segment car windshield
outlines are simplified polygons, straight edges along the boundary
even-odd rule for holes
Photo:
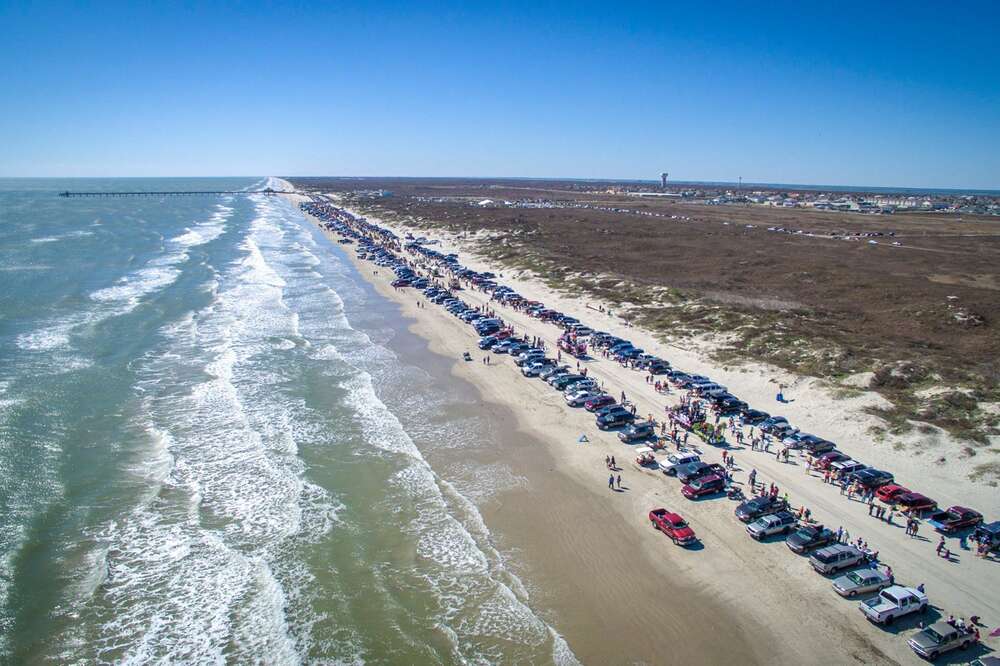
[[[812,539],[814,535],[814,531],[808,528],[797,531],[796,536],[801,539],[806,540]]]
[[[862,585],[866,584],[865,578],[860,575],[856,572],[850,572],[846,577],[853,583],[857,585]]]
[[[678,520],[672,523],[673,527],[678,529],[687,527],[686,522],[682,520]]]

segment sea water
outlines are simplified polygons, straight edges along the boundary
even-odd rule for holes
[[[467,408],[468,395],[398,352],[403,329],[396,310],[366,285],[339,249],[324,239],[286,199],[259,195],[70,199],[56,196],[61,190],[250,190],[283,184],[270,178],[237,179],[1,180],[0,196],[0,662],[143,663],[469,663],[574,661],[571,651],[533,605],[476,509],[497,484],[517,484],[503,468],[483,469],[461,458],[464,442],[488,440],[490,427]],[[447,478],[427,464],[427,452],[454,449],[457,461]]]

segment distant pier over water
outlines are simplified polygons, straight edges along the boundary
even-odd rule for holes
[[[279,194],[288,194],[288,192],[268,188],[261,190],[232,190],[210,191],[101,191],[79,192],[67,191],[61,192],[58,196],[67,197],[145,197],[178,196],[221,195],[245,195],[262,194],[268,196]]]

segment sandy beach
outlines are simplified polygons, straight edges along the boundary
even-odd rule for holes
[[[520,554],[534,602],[553,613],[552,622],[584,663],[640,663],[738,660],[742,663],[917,663],[905,640],[917,622],[904,621],[890,632],[868,624],[853,602],[839,598],[824,579],[780,542],[758,543],[749,538],[733,515],[735,503],[726,499],[690,502],[680,495],[678,482],[636,465],[629,449],[612,433],[599,432],[587,411],[568,409],[558,393],[539,380],[527,380],[505,356],[484,365],[472,328],[435,306],[418,307],[419,292],[391,288],[391,271],[378,270],[344,252],[381,294],[398,303],[411,331],[426,340],[430,351],[455,359],[452,372],[477,388],[486,409],[500,410],[510,422],[508,462],[529,481],[526,487],[505,493],[484,516],[491,530]],[[926,527],[917,540],[905,535],[902,525],[890,526],[869,517],[866,503],[852,502],[808,472],[798,456],[783,464],[768,454],[736,449],[736,482],[743,482],[752,467],[766,484],[773,481],[790,494],[792,506],[808,506],[819,521],[867,540],[904,585],[926,584],[933,610],[925,617],[980,615],[990,628],[1000,621],[1000,572],[995,561],[985,561],[955,547],[957,560],[935,558],[933,536]],[[810,431],[835,439],[843,450],[917,479],[945,506],[955,503],[977,506],[986,513],[996,507],[995,495],[967,485],[958,488],[920,472],[920,463],[893,460],[890,451],[852,450],[851,430],[857,426],[843,416],[858,405],[830,402],[820,386],[760,369],[714,367],[694,350],[676,349],[532,281],[502,278],[522,294],[574,315],[596,327],[629,338],[681,368],[713,377],[755,406],[772,406],[775,381],[787,382],[794,401],[780,411]],[[641,374],[599,357],[584,363],[614,396],[625,390],[642,413],[658,417],[679,395],[657,396]],[[645,514],[658,505],[678,510],[691,522],[703,545],[684,551],[650,528]],[[554,350],[558,329],[526,315],[492,304],[517,333],[540,337]],[[604,456],[616,455],[626,491],[609,493]],[[488,305],[490,295],[466,289],[459,296],[472,306]],[[721,450],[701,445],[699,450],[706,462],[721,462]],[[461,261],[476,270],[486,269],[463,252]],[[474,362],[461,361],[463,351],[472,351]],[[458,251],[443,238],[443,251]]]

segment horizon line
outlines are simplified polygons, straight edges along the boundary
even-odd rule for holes
[[[602,183],[630,183],[659,185],[660,181],[656,179],[594,177],[538,176],[454,176],[374,175],[305,175],[269,176],[247,175],[160,175],[156,176],[0,176],[0,180],[71,180],[140,179],[256,178],[271,177],[283,179],[296,178],[322,178],[352,180],[396,179],[401,180],[509,180]],[[1000,196],[1000,187],[909,186],[905,185],[846,185],[830,183],[792,183],[753,181],[742,181],[742,187],[760,187],[770,189],[811,190],[834,188],[849,192],[867,192],[878,190],[885,192],[972,193]],[[667,186],[705,185],[710,186],[740,186],[739,181],[693,180],[668,180]]]

